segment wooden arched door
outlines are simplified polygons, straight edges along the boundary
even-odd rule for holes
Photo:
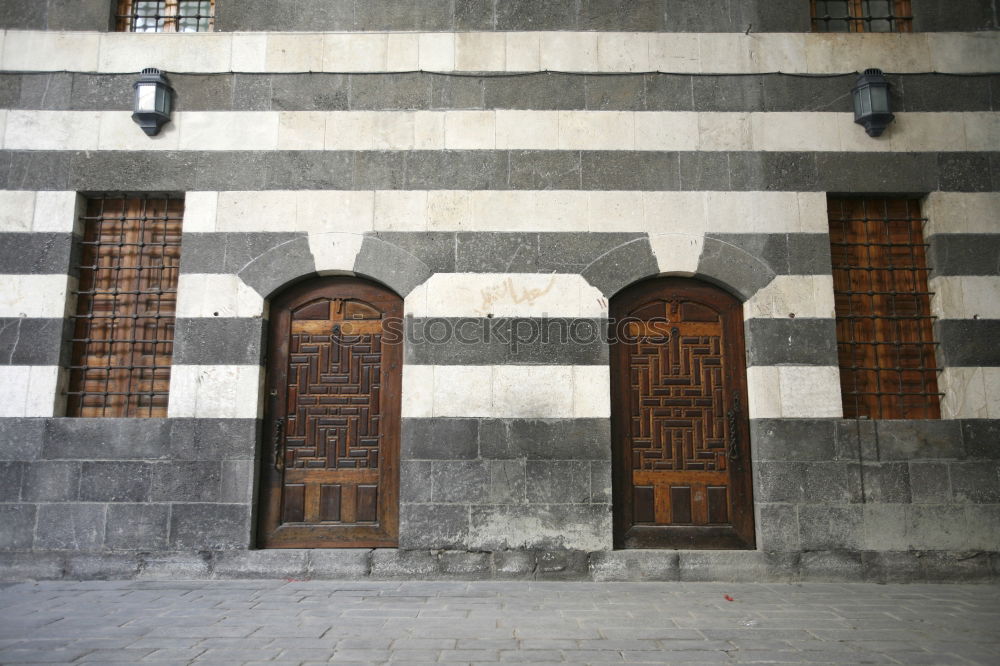
[[[389,320],[402,317],[402,298],[381,286],[348,277],[317,278],[291,287],[271,302],[266,386],[267,410],[264,425],[258,546],[268,548],[381,547],[398,545],[398,468],[402,340],[387,345]]]
[[[617,548],[755,548],[754,537],[742,306],[736,298],[716,287],[692,278],[666,278],[637,283],[612,299],[611,313],[618,336],[612,347],[612,402],[614,541]]]

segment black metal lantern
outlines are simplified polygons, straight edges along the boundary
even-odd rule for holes
[[[148,136],[154,136],[158,134],[162,126],[170,120],[171,106],[173,90],[159,69],[153,68],[143,69],[139,78],[134,85],[134,110],[132,118]]]
[[[872,137],[879,137],[893,120],[894,116],[891,110],[889,94],[889,83],[880,69],[866,69],[863,74],[859,77],[852,91],[855,111],[855,122],[865,127],[867,134]]]

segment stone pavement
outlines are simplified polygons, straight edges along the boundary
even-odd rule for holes
[[[934,585],[507,582],[359,582],[256,580],[252,581],[202,581],[48,582],[7,584],[0,587],[0,663],[193,663],[220,664],[405,663],[485,663],[508,662],[599,664],[648,663],[1000,664],[1000,588],[989,585]]]

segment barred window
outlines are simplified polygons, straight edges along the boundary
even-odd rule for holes
[[[67,415],[86,417],[166,417],[173,340],[183,207],[183,199],[171,197],[133,196],[90,199],[87,205],[79,254],[77,304],[71,328]]]
[[[124,32],[208,32],[213,30],[214,22],[214,0],[118,0],[116,19],[116,30]]]
[[[812,32],[912,32],[911,0],[811,0],[812,10]]]
[[[911,199],[831,199],[828,203],[836,311],[838,351],[845,416],[849,418],[904,419],[940,417],[933,330],[927,274],[926,253],[919,203]]]

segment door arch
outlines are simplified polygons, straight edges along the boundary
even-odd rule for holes
[[[742,309],[740,301],[720,288],[692,278],[663,278],[641,282],[614,296],[609,310],[617,333],[611,352],[614,544],[618,548],[755,548]]]
[[[321,277],[294,285],[273,298],[270,310],[264,429],[257,544],[264,548],[390,547],[398,545],[399,430],[402,357],[402,339],[392,340],[392,319],[402,320],[402,298],[380,285],[350,277]]]

